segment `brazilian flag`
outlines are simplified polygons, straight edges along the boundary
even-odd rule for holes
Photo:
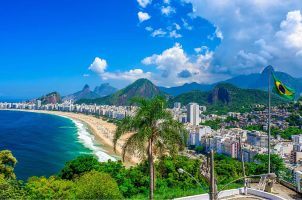
[[[287,99],[292,100],[295,98],[295,91],[292,89],[286,86],[277,78],[276,78],[274,74],[273,74],[275,89],[276,93],[280,96]]]

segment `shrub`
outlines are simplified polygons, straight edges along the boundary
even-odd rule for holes
[[[24,192],[20,187],[19,183],[15,180],[9,180],[5,179],[4,175],[0,175],[0,199],[23,199],[24,197]]]
[[[79,199],[121,199],[122,197],[117,184],[113,178],[108,174],[95,171],[91,171],[83,175],[75,182],[76,184],[76,198]]]
[[[73,182],[68,180],[63,180],[53,176],[49,177],[51,178],[39,177],[31,177],[28,181],[25,187],[29,199],[69,199],[74,198],[74,192],[75,188]]]
[[[85,156],[80,156],[73,160],[66,163],[64,167],[59,174],[59,178],[60,177],[63,179],[71,180],[78,177],[84,173],[93,170],[98,170],[99,168],[99,163],[97,159],[93,156],[89,155],[83,155]]]

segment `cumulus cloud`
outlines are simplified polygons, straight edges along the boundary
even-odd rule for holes
[[[223,71],[232,75],[255,72],[259,72],[265,65],[270,64],[280,70],[288,72],[293,72],[298,68],[302,69],[302,62],[297,55],[301,48],[302,43],[301,36],[301,17],[302,1],[298,0],[287,1],[281,0],[264,1],[254,0],[248,0],[244,1],[238,0],[225,0],[221,1],[203,0],[184,0],[193,4],[195,12],[191,14],[194,17],[201,17],[207,20],[217,27],[215,33],[217,38],[223,39],[218,47],[215,51],[211,69],[213,73]]]
[[[150,3],[151,5],[152,0],[137,0],[138,4],[143,8],[146,8]]]
[[[95,57],[94,61],[93,62],[89,67],[88,69],[99,74],[104,72],[107,66],[107,63],[105,59],[102,59],[98,57]]]
[[[100,75],[103,80],[125,80],[129,82],[132,82],[138,79],[143,78],[151,79],[151,72],[145,72],[141,69],[130,69],[132,70],[121,72],[106,72]]]
[[[155,54],[151,56],[144,58],[142,61],[143,64],[149,66],[155,66],[157,72],[152,75],[152,79],[156,80],[159,85],[170,86],[181,85],[188,82],[193,82],[206,83],[213,82],[217,80],[216,78],[220,79],[223,78],[209,73],[207,70],[209,67],[214,52],[207,50],[202,53],[195,56],[190,56],[186,54],[182,46],[178,42],[172,47],[165,50],[160,54]]]
[[[94,62],[90,65],[89,69],[95,72],[100,76],[102,80],[119,80],[128,82],[132,82],[140,78],[146,78],[152,81],[156,84],[162,86],[168,86],[166,87],[181,85],[189,82],[210,83],[227,78],[228,76],[221,74],[213,74],[209,71],[209,67],[212,61],[213,56],[213,52],[209,50],[206,46],[199,47],[195,55],[188,55],[183,48],[181,44],[175,42],[175,45],[170,48],[164,50],[158,54],[154,54],[143,59],[141,63],[149,69],[144,71],[144,70],[140,68],[136,68],[124,71],[108,71],[107,64],[104,60],[97,57]],[[104,67],[99,67],[102,65]]]
[[[148,13],[144,12],[140,12],[142,11],[138,12],[138,18],[140,22],[141,23],[150,19],[151,17]]]
[[[106,60],[96,57],[93,62],[89,67],[88,69],[94,72],[98,75],[99,75],[102,80],[124,80],[130,82],[134,81],[140,78],[146,78],[150,79],[151,77],[151,73],[149,72],[145,72],[141,69],[132,69],[128,71],[120,72],[111,72],[107,71],[107,64]],[[89,76],[89,74],[85,74],[82,76],[87,77]]]
[[[297,49],[298,50],[302,50],[302,16],[300,10],[298,10],[294,11],[288,12],[286,19],[281,22],[280,27],[280,31],[277,32],[276,35],[279,40],[283,42],[285,47]]]

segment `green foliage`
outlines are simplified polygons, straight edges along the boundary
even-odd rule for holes
[[[203,146],[196,146],[195,149],[196,153],[203,153],[204,151],[205,150]]]
[[[191,102],[195,102],[201,105],[207,106],[207,110],[209,113],[224,114],[228,112],[239,112],[241,113],[250,111],[254,109],[254,105],[259,104],[267,105],[267,97],[268,95],[266,91],[259,90],[255,89],[242,89],[229,84],[222,83],[224,84],[217,84],[213,90],[208,92],[197,91],[193,91],[186,93],[181,94],[169,100],[169,106],[171,107],[175,102],[179,102],[183,105],[186,105]],[[278,105],[284,103],[285,101],[275,95],[272,95],[272,105]]]
[[[208,126],[215,130],[217,130],[221,128],[221,123],[224,122],[220,119],[216,119],[214,120],[210,120],[203,122],[205,123],[199,123],[202,125]]]
[[[73,199],[75,198],[74,193],[75,195],[75,184],[71,181],[66,180],[62,180],[53,176],[49,177],[51,178],[39,177],[31,177],[26,184],[25,188],[27,192],[27,198],[30,199]]]
[[[215,171],[217,175],[218,183],[219,184],[225,184],[235,179],[237,179],[243,176],[241,164],[238,160],[232,158],[224,155],[219,154],[215,154]]]
[[[251,131],[263,131],[263,126],[261,125],[250,125],[243,128],[243,129]]]
[[[15,179],[16,177],[14,173],[14,168],[17,162],[17,159],[12,155],[11,151],[7,150],[2,150],[4,151],[0,151],[0,174],[3,174],[5,178],[10,178]]]
[[[76,185],[76,199],[122,199],[122,195],[119,191],[118,186],[114,179],[111,178],[109,174],[101,173],[96,171],[92,171],[87,173],[86,173],[79,178],[75,183]]]
[[[297,135],[302,134],[302,129],[295,127],[288,127],[287,129],[283,130],[281,130],[277,128],[272,128],[271,131],[272,135],[275,136],[280,135],[282,139],[290,140],[292,135]]]
[[[59,174],[59,178],[60,177],[63,179],[71,180],[78,177],[82,174],[86,172],[88,172],[92,170],[98,170],[99,166],[99,162],[98,161],[94,156],[90,155],[82,155],[84,156],[80,156],[73,160],[66,163],[64,167]]]
[[[114,143],[116,145],[121,136],[131,131],[134,133],[127,141],[123,148],[123,159],[126,153],[133,154],[142,158],[144,158],[147,154],[145,145],[152,141],[151,147],[157,149],[158,156],[160,156],[167,151],[171,154],[175,155],[178,151],[183,149],[185,147],[187,135],[187,132],[183,124],[173,119],[171,114],[166,108],[166,102],[164,98],[158,96],[154,98],[149,100],[148,99],[138,98],[133,99],[133,102],[140,106],[133,117],[129,116],[125,118],[119,123],[115,134]]]
[[[9,180],[4,177],[4,175],[0,175],[0,199],[24,199],[25,195],[25,193],[20,186],[20,183],[15,180]]]
[[[231,122],[237,122],[240,120],[234,117],[228,116],[224,121],[228,123]]]
[[[278,175],[283,171],[286,169],[284,162],[284,161],[279,155],[275,154],[271,154],[271,172],[273,172],[277,174]],[[268,165],[268,155],[266,154],[257,154],[254,158],[254,160],[257,164],[258,169],[259,167],[259,172],[263,173],[267,173]],[[260,170],[261,169],[263,170]]]
[[[288,123],[289,121],[289,125],[292,126],[302,126],[302,119],[300,115],[296,113],[292,113],[286,120]]]

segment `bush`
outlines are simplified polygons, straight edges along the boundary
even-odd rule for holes
[[[24,191],[20,188],[20,184],[17,181],[13,180],[8,180],[4,178],[4,175],[0,175],[0,199],[23,199],[24,197]]]
[[[41,177],[33,177],[29,179],[25,187],[26,191],[27,191],[28,199],[69,199],[74,198],[75,190],[74,184],[72,181],[66,180],[62,180],[53,176],[49,178]]]
[[[75,182],[76,184],[76,198],[79,199],[122,199],[122,196],[120,192],[117,184],[113,178],[109,175],[108,174],[95,171],[91,171],[83,175]]]
[[[59,174],[59,178],[60,177],[63,179],[71,180],[76,178],[83,174],[83,173],[88,172],[94,170],[98,170],[100,165],[99,164],[98,160],[93,156],[89,155],[83,155],[85,156],[80,156],[73,160],[66,163],[64,167]]]

